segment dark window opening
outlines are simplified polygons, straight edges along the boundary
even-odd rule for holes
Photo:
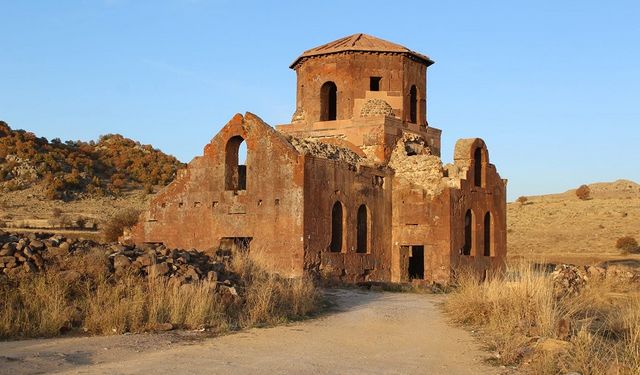
[[[478,187],[482,186],[482,166],[483,162],[482,157],[482,149],[477,147],[474,153],[474,185]]]
[[[246,180],[247,172],[246,165],[239,164],[240,150],[241,146],[244,142],[244,139],[240,136],[235,136],[230,138],[226,145],[225,164],[225,190],[246,190]]]
[[[337,86],[332,82],[330,81],[323,84],[321,88],[321,116],[320,121],[331,121],[336,120],[337,116]]]
[[[356,253],[367,253],[368,249],[368,210],[366,205],[361,205],[358,210],[357,215],[357,244]]]
[[[491,254],[491,215],[488,211],[485,215],[484,220],[484,256],[490,256]]]
[[[410,90],[410,112],[409,110],[410,116],[410,122],[413,123],[417,123],[417,90],[415,85],[412,85],[411,89]]]
[[[411,252],[409,258],[409,267],[408,271],[410,280],[417,279],[424,279],[424,246],[411,246]]]
[[[381,77],[370,77],[370,91],[379,91],[380,89],[380,85]]]
[[[343,237],[343,208],[341,202],[337,201],[333,204],[332,213],[331,236],[330,250],[333,252],[338,252],[342,251]]]
[[[250,244],[252,237],[224,237],[221,238],[219,247],[218,251],[218,255],[227,256],[232,256],[239,253],[245,253],[249,252]]]
[[[464,221],[464,238],[463,255],[470,255],[472,246],[472,229],[473,215],[471,210],[467,210]]]

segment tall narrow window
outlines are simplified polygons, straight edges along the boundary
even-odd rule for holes
[[[341,201],[336,201],[332,208],[331,237],[330,250],[333,252],[338,252],[342,251],[343,239],[343,207]]]
[[[368,244],[369,242],[369,229],[368,225],[369,220],[368,216],[369,216],[367,207],[364,204],[359,207],[357,214],[357,242],[356,253],[367,253],[369,248]]]
[[[239,159],[241,147],[245,140],[240,136],[234,136],[228,140],[225,151],[225,190],[246,190],[246,165],[239,164]],[[246,158],[246,147],[242,146],[243,157]]]
[[[482,148],[479,147],[475,149],[474,156],[474,182],[475,186],[480,187],[482,186],[482,171],[483,167],[482,152]]]
[[[490,212],[485,213],[484,222],[484,256],[491,256],[491,216]]]
[[[328,81],[322,85],[321,90],[321,109],[321,116],[320,121],[331,121],[336,120],[337,116],[337,87],[334,82]]]
[[[465,215],[464,222],[464,238],[463,255],[471,255],[473,236],[472,230],[473,228],[473,215],[472,210],[468,209]]]
[[[409,95],[410,103],[410,108],[409,112],[410,116],[410,122],[413,123],[417,123],[417,89],[415,85],[412,85],[410,91]]]
[[[380,85],[381,77],[370,77],[370,91],[379,91],[380,89]]]

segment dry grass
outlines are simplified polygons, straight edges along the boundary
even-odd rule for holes
[[[283,278],[276,274],[267,272],[264,257],[258,255],[250,256],[241,254],[234,257],[231,269],[240,276],[246,300],[238,320],[242,326],[257,326],[277,324],[292,319],[298,319],[308,315],[316,309],[320,301],[319,295],[312,280],[308,275],[300,278]]]
[[[256,326],[270,325],[306,317],[319,307],[319,294],[312,280],[306,277],[293,279],[283,278],[265,271],[247,256],[236,257],[233,266],[239,296],[235,297],[228,293],[216,291],[216,283],[202,282],[182,285],[166,279],[146,279],[133,275],[125,275],[115,279],[104,269],[103,256],[99,251],[67,260],[66,268],[73,267],[70,271],[51,271],[12,281],[0,279],[0,338],[17,338],[45,336],[54,336],[76,327],[92,334],[115,334],[127,332],[141,332],[172,327],[187,329],[204,329],[216,333]]]
[[[477,327],[485,333],[486,345],[497,353],[495,360],[502,365],[520,365],[522,369],[538,374],[554,374],[576,371],[582,374],[603,374],[616,369],[621,373],[640,374],[640,296],[630,290],[630,286],[612,279],[590,280],[587,287],[578,295],[559,297],[554,292],[554,286],[550,276],[535,271],[528,264],[518,264],[510,269],[504,277],[496,277],[484,282],[479,282],[468,273],[461,272],[459,287],[446,301],[446,309],[455,321]]]

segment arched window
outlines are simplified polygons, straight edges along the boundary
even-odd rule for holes
[[[359,207],[357,214],[357,242],[356,253],[367,253],[369,249],[369,215],[367,207],[364,204]]]
[[[342,251],[343,241],[343,218],[344,216],[342,203],[340,201],[336,201],[332,208],[331,238],[330,249],[333,252],[338,252]]]
[[[485,214],[484,221],[484,256],[491,256],[491,221],[492,223],[490,211]]]
[[[322,85],[320,94],[321,98],[321,116],[320,121],[331,121],[336,120],[337,116],[337,87],[334,82],[328,81]]]
[[[473,215],[472,210],[468,209],[465,215],[464,222],[464,238],[463,255],[471,255],[472,245],[473,247]]]
[[[474,156],[474,185],[478,187],[482,187],[482,171],[483,167],[482,152],[482,148],[479,147],[475,149]]]
[[[239,152],[245,140],[240,136],[234,136],[228,140],[225,151],[225,190],[246,190],[246,165],[241,165],[239,162]],[[242,149],[245,154],[246,152],[246,148],[244,145]],[[246,157],[246,154],[241,156]]]
[[[417,123],[417,89],[415,85],[412,85],[410,91],[409,95],[410,103],[410,108],[409,112],[410,116],[410,122],[413,123]]]

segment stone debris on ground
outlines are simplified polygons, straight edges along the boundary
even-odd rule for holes
[[[640,282],[640,268],[636,268],[629,266],[623,267],[616,264],[604,263],[597,265],[578,266],[569,264],[556,264],[551,275],[554,285],[554,293],[558,296],[567,296],[578,295],[583,288],[587,286],[590,279],[598,279],[611,278],[628,280],[630,282]]]
[[[140,247],[115,243],[103,244],[88,240],[69,238],[59,235],[40,233],[8,233],[0,230],[0,277],[17,277],[44,271],[49,267],[64,265],[64,260],[75,255],[82,255],[97,251],[107,256],[109,273],[116,277],[131,273],[147,278],[166,277],[182,284],[200,281],[208,281],[232,294],[236,294],[235,288],[237,276],[225,269],[230,259],[230,254],[219,251],[213,257],[197,250],[172,249],[160,244],[146,244]],[[79,277],[77,271],[59,270],[71,279]]]

